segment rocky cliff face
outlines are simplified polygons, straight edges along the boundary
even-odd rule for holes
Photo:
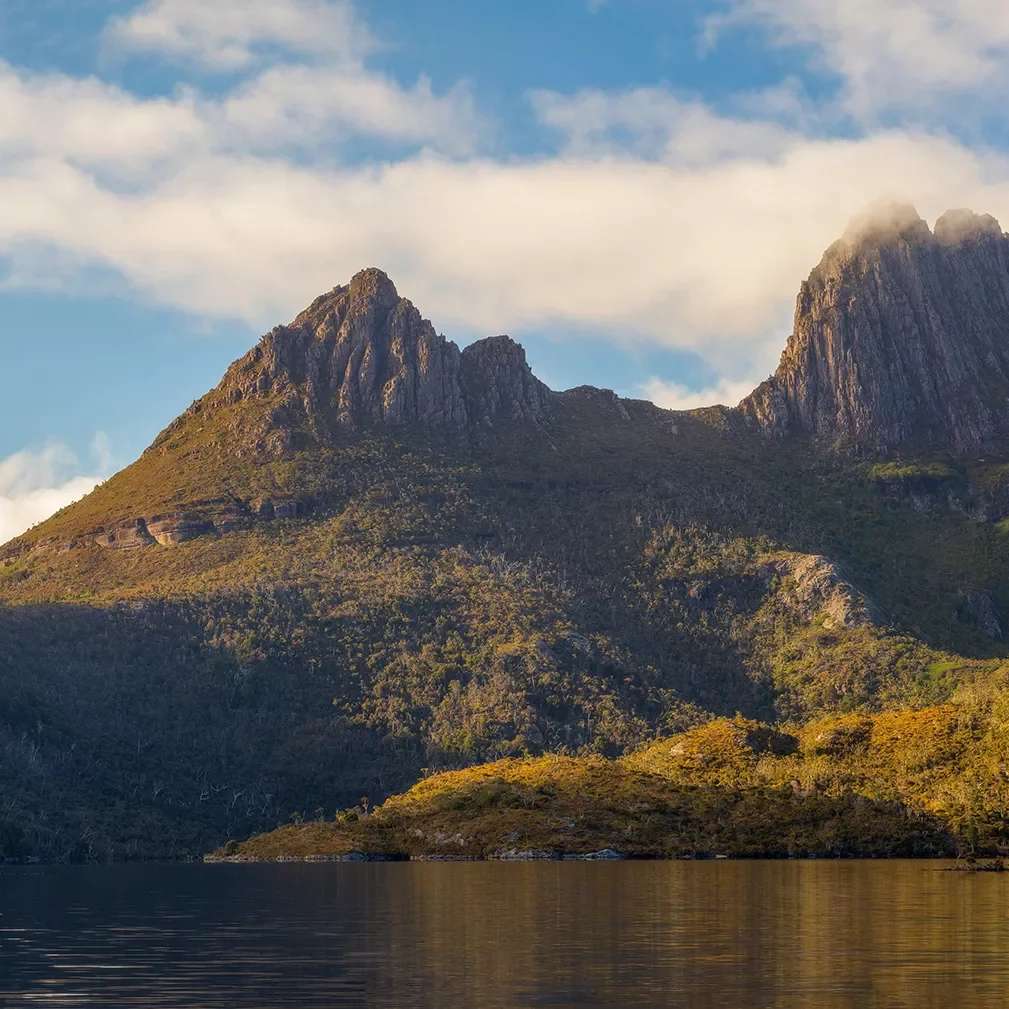
[[[793,330],[776,373],[739,406],[751,421],[769,433],[800,432],[834,447],[884,454],[902,449],[937,448],[967,454],[1009,434],[1009,241],[994,218],[959,209],[942,215],[932,231],[910,206],[892,206],[854,223],[844,237],[830,248],[799,291]]]
[[[367,268],[349,282],[320,297],[288,326],[275,327],[251,352],[231,366],[220,385],[192,408],[197,413],[248,400],[270,404],[266,423],[256,433],[261,446],[285,452],[291,431],[304,430],[323,440],[342,431],[361,431],[373,426],[436,429],[449,434],[470,432],[497,422],[543,422],[554,395],[530,373],[522,348],[505,335],[480,341],[463,350],[437,333],[411,302],[399,296],[392,281],[380,270]]]

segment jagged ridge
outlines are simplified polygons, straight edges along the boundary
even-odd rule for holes
[[[313,493],[289,467],[285,477],[277,472],[295,457],[318,460],[315,470],[327,467],[321,453],[368,432],[387,430],[471,447],[516,430],[543,444],[632,423],[637,436],[669,443],[689,418],[588,387],[555,394],[532,374],[521,347],[505,335],[481,340],[462,350],[439,334],[383,272],[372,267],[318,298],[288,325],[276,327],[228,370],[221,383],[161,433],[140,461],[67,515],[3,549],[6,557],[40,545],[59,550],[94,544],[119,548],[167,545],[261,520],[299,515],[315,506]],[[743,418],[766,434],[811,436],[824,445],[880,454],[923,449],[972,453],[1009,434],[1009,241],[994,218],[950,210],[930,229],[910,206],[893,206],[857,221],[826,253],[799,293],[794,326],[776,374],[724,418]]]
[[[497,432],[542,429],[562,399],[532,375],[523,349],[508,336],[489,337],[461,349],[438,333],[382,271],[370,267],[316,300],[288,325],[275,327],[247,354],[231,365],[220,383],[162,431],[141,458],[89,498],[3,548],[0,557],[16,556],[37,548],[56,553],[94,545],[119,549],[166,546],[260,522],[303,515],[318,504],[305,471],[327,472],[326,452],[370,431],[384,430],[453,442],[463,448],[483,442]],[[297,475],[287,464],[300,458]]]
[[[318,298],[289,325],[274,328],[244,357],[230,367],[221,384],[191,410],[197,414],[253,398],[273,402],[266,424],[256,432],[255,449],[282,453],[290,449],[293,433],[303,431],[324,442],[341,433],[377,426],[425,428],[447,433],[467,433],[498,422],[543,422],[554,394],[531,374],[523,349],[506,335],[481,340],[462,350],[439,334],[410,301],[399,296],[393,283],[383,271],[371,267],[356,274],[350,283]]]

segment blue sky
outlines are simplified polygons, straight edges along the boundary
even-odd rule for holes
[[[1001,0],[846,0],[486,0],[214,0],[5,0],[0,28],[0,344],[4,356],[4,422],[0,427],[0,540],[23,529],[132,458],[262,333],[365,265],[381,265],[445,334],[461,343],[507,331],[523,342],[535,371],[555,388],[591,382],[676,407],[735,401],[772,369],[787,334],[797,285],[850,217],[881,198],[911,199],[929,220],[948,207],[966,205],[1009,217],[1009,142],[1000,96],[1009,82],[1009,12]]]

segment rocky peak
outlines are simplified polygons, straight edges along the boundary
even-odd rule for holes
[[[842,239],[832,245],[801,288],[797,301],[794,327],[776,373],[739,406],[756,425],[771,433],[798,432],[838,447],[883,454],[902,449],[937,448],[962,453],[975,451],[1009,433],[1009,241],[994,218],[964,210],[947,211],[931,230],[912,207],[898,204],[876,209],[852,223]]]
[[[421,428],[463,433],[500,422],[541,423],[545,418],[554,395],[532,375],[521,347],[505,335],[479,341],[463,351],[439,334],[408,299],[400,297],[391,279],[380,270],[372,268],[357,273],[350,282],[319,297],[289,324],[268,332],[250,353],[230,367],[221,385],[193,408],[198,411],[252,399],[271,404],[266,429],[256,431],[257,445],[286,449],[285,431],[306,430],[318,438],[380,426]]]
[[[974,240],[982,241],[986,238],[998,240],[1004,238],[1001,226],[997,219],[988,214],[977,214],[970,210],[961,208],[947,211],[935,222],[934,237],[939,243],[952,246]]]
[[[839,244],[834,247],[850,250],[890,244],[901,241],[911,244],[917,242],[927,242],[932,236],[931,230],[912,205],[896,202],[888,202],[874,206],[851,220]]]
[[[499,417],[535,422],[541,421],[546,415],[553,395],[543,383],[536,379],[528,365],[523,348],[508,336],[503,335],[478,341],[463,350],[461,375],[463,391],[471,420],[487,424]]]

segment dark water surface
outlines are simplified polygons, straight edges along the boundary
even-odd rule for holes
[[[0,868],[0,1006],[273,1007],[434,1007],[438,1009],[675,1007],[745,1009],[760,1007],[891,1007],[959,1009],[1009,1006],[1009,875],[945,874],[935,862],[658,862],[636,863],[225,865]]]

